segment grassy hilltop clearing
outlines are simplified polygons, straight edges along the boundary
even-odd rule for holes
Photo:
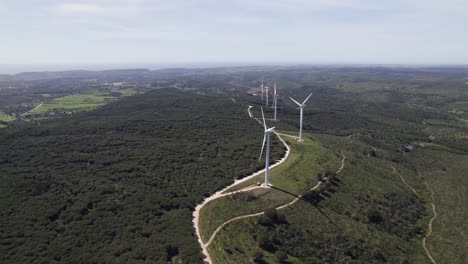
[[[263,167],[265,160],[258,161],[264,128],[246,112],[250,105],[254,117],[261,117],[260,108],[264,109],[268,127],[274,126],[291,151],[288,160],[271,170],[272,188],[256,188],[258,182],[263,182],[263,174],[226,190],[238,192],[208,202],[200,211],[200,235],[214,263],[431,263],[431,258],[438,264],[467,263],[468,171],[468,69],[460,67],[405,68],[365,67],[282,67],[278,66],[199,69],[135,70],[88,72],[33,73],[7,76],[0,80],[0,159],[0,208],[4,213],[0,221],[0,263],[202,263],[203,259],[192,222],[193,209],[206,197]],[[262,78],[271,87],[276,82],[278,90],[278,122],[271,121],[274,110],[259,98]],[[289,97],[302,101],[313,93],[304,110],[304,142],[296,141],[299,123],[299,110]],[[286,150],[277,135],[272,135],[272,162],[279,160]],[[229,221],[250,214],[255,216]]]

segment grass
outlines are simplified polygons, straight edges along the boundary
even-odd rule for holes
[[[468,170],[468,158],[467,153],[463,154],[458,154],[451,151],[449,153],[442,148],[423,148],[412,157],[412,161],[419,165],[418,170],[421,176],[424,177],[428,185],[435,192],[435,201],[437,217],[433,223],[433,232],[431,236],[427,241],[427,246],[437,263],[468,263],[468,241],[466,238],[468,234],[468,211],[466,206],[468,203],[468,179],[465,174]]]
[[[66,97],[57,98],[49,102],[44,103],[38,107],[37,107],[28,113],[33,114],[38,114],[51,111],[58,110],[58,109],[65,110],[91,109],[101,106],[105,104],[109,101],[114,99],[114,97],[108,95],[108,94],[100,92],[94,92],[89,94],[77,94],[65,96]]]
[[[303,193],[312,187],[316,184],[315,176],[327,170],[336,170],[340,165],[340,159],[335,153],[331,152],[320,145],[321,144],[313,139],[307,134],[303,143],[288,139],[287,143],[291,148],[291,153],[287,160],[282,164],[274,168],[270,172],[270,181],[274,186],[298,195]],[[272,208],[287,203],[295,198],[290,194],[275,189],[271,189],[259,195],[253,195],[255,198],[247,203],[242,197],[237,198],[234,196],[220,198],[205,205],[200,212],[200,228],[202,240],[206,242],[216,228],[226,221],[234,217],[247,214],[261,212],[268,208]],[[246,186],[253,185],[258,181],[263,182],[264,174],[262,174],[242,184],[241,188]]]
[[[118,92],[122,94],[124,96],[131,96],[136,94],[137,93],[134,89],[130,88],[127,88],[123,89],[119,89],[111,90],[114,92]]]
[[[298,147],[299,143],[292,144],[292,154],[300,156],[305,152],[315,156],[319,153],[329,153],[328,158],[333,157],[330,163],[334,165],[336,170],[339,159],[334,153],[343,152],[347,157],[344,170],[338,175],[342,182],[335,188],[338,190],[320,203],[319,210],[312,205],[301,201],[279,212],[286,215],[290,225],[306,234],[310,239],[309,243],[313,241],[328,241],[327,243],[341,243],[337,239],[338,234],[343,235],[348,243],[360,243],[364,241],[369,250],[385,252],[391,250],[396,251],[395,255],[400,254],[398,250],[406,250],[406,258],[412,263],[428,263],[420,244],[422,235],[416,236],[408,241],[392,233],[385,232],[372,225],[366,224],[363,218],[361,199],[375,200],[380,199],[385,201],[384,194],[394,193],[400,196],[413,196],[412,192],[391,169],[392,165],[404,176],[407,182],[417,190],[422,198],[427,199],[429,193],[421,182],[421,178],[412,170],[385,159],[363,155],[363,151],[371,146],[353,138],[323,135],[314,135],[314,141],[307,141],[303,148]],[[265,257],[267,263],[275,263],[274,254],[260,249],[255,238],[261,236],[261,232],[270,232],[256,222],[256,217],[233,222],[224,227],[210,245],[208,249],[214,263],[246,263],[254,252],[261,250]],[[277,168],[283,171],[280,175],[294,175],[301,171],[310,171],[311,166],[316,168],[315,172],[323,169],[316,158],[304,163],[302,158],[292,156],[289,164],[285,164],[285,168]],[[305,257],[289,256],[288,261],[292,263],[324,263],[321,259],[314,255]],[[427,214],[416,223],[423,231],[431,215]],[[295,184],[290,178],[284,177],[280,182],[293,189]],[[298,184],[297,190],[301,190],[305,185]],[[330,245],[323,244],[317,248],[321,249]],[[211,220],[219,216],[211,214]],[[397,259],[388,259],[389,263]],[[428,206],[426,211],[430,212]]]
[[[450,127],[451,126],[453,127],[468,128],[468,120],[463,119],[459,118],[455,118],[457,119],[449,120],[433,119],[429,119],[425,120],[426,123],[434,125],[446,126]]]
[[[75,94],[53,99],[49,101],[44,102],[37,105],[30,111],[25,114],[28,115],[41,114],[43,113],[55,111],[62,111],[91,110],[108,103],[112,101],[118,100],[118,97],[112,95],[108,92],[91,90],[86,93],[82,94]],[[113,89],[109,92],[117,92],[124,96],[131,96],[137,93],[134,89],[130,88],[126,88],[124,89]],[[43,98],[47,98],[52,95],[46,94],[42,94]]]
[[[13,120],[12,117],[2,112],[0,112],[0,121],[3,122],[11,122]]]
[[[434,150],[447,152],[457,154],[464,154],[466,153],[461,150],[460,150],[452,148],[439,144],[428,142],[424,142],[423,145],[428,149]]]
[[[468,120],[467,119],[457,118],[457,120],[463,123],[468,126]]]
[[[282,137],[291,148],[291,152],[287,160],[279,166],[274,168],[270,171],[270,182],[274,185],[295,192],[303,191],[315,183],[314,178],[316,174],[324,171],[319,171],[319,169],[323,170],[332,169],[340,164],[337,156],[329,152],[324,148],[308,134],[304,134],[305,141],[301,143],[289,137],[283,136]],[[264,173],[263,173],[243,183],[226,190],[226,192],[231,192],[250,186],[254,186],[259,182],[264,183]],[[307,169],[296,166],[299,164],[307,163],[308,160],[309,162]],[[311,172],[308,174],[304,175],[305,170]],[[327,158],[331,158],[331,160],[327,162]],[[283,171],[288,170],[286,174]],[[312,163],[316,160],[316,164]]]
[[[449,113],[458,114],[456,115],[464,114],[464,111],[459,110],[455,109],[450,110],[448,111]]]

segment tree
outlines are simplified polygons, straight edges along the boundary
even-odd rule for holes
[[[264,256],[262,251],[256,251],[252,254],[251,258],[254,263],[265,263]]]
[[[280,250],[279,250],[275,252],[275,256],[276,262],[281,264],[283,263],[287,263],[288,257],[288,256],[284,251]]]

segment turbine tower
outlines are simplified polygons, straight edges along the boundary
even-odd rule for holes
[[[300,110],[300,126],[299,137],[299,141],[301,142],[303,141],[302,137],[303,119],[303,109],[307,100],[311,97],[312,93],[304,100],[305,101],[301,104],[295,100],[291,97],[290,98],[291,100],[299,106]]]
[[[274,99],[273,103],[274,111],[274,121],[277,121],[277,102],[278,96],[276,90],[276,82],[274,85],[274,96],[273,101]]]
[[[266,86],[265,85],[266,99],[266,106],[268,107],[269,100],[268,89],[270,87]]]
[[[269,171],[270,151],[270,136],[274,131],[275,127],[269,128],[267,128],[263,111],[263,108],[261,108],[263,122],[264,128],[264,135],[261,152],[260,155],[259,160],[260,162],[266,142],[266,147],[265,166],[265,186],[268,187],[269,185]]]
[[[261,98],[263,101],[264,95],[264,78],[262,78],[261,91]]]

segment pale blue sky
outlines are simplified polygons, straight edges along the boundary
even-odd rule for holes
[[[318,64],[328,63],[464,64],[468,64],[468,0],[243,0],[224,1],[220,0],[60,0],[0,0],[0,64],[47,64],[136,63],[229,62],[233,63],[248,62],[292,62]]]

